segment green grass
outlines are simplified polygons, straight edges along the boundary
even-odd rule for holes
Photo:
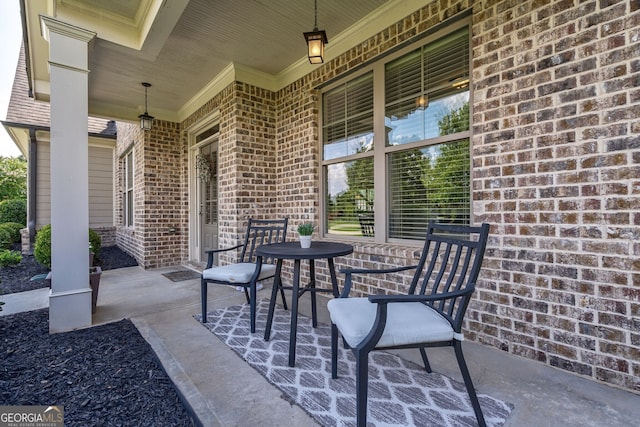
[[[353,235],[361,235],[361,231],[359,223],[355,223],[351,222],[347,223],[339,222],[331,222],[329,225],[329,233],[333,232],[338,234]]]

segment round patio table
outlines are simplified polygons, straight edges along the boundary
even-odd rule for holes
[[[292,289],[291,322],[289,352],[289,366],[293,367],[295,363],[298,305],[298,299],[306,292],[311,292],[312,321],[313,327],[317,327],[317,316],[316,293],[321,292],[332,293],[335,298],[339,296],[338,285],[333,258],[353,253],[353,248],[350,244],[322,241],[313,241],[310,248],[302,248],[299,242],[289,242],[265,245],[261,246],[256,252],[258,263],[262,263],[262,258],[277,258],[276,269],[269,307],[264,339],[269,341],[278,290]],[[315,270],[315,259],[327,259],[332,285],[331,289],[316,287]],[[282,262],[286,259],[294,260],[293,286],[282,286],[281,274]],[[309,260],[309,270],[310,282],[305,286],[300,288],[300,268],[301,260]]]

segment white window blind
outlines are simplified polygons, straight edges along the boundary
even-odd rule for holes
[[[424,239],[427,223],[432,220],[443,223],[469,224],[470,219],[469,162],[469,141],[465,139],[449,143],[435,145],[425,148],[400,151],[389,155],[390,182],[389,187],[390,204],[389,223],[389,236],[394,238],[409,239]]]
[[[351,155],[373,149],[373,74],[369,73],[354,80],[340,86],[325,94],[323,98],[323,133],[324,159],[327,160]]]
[[[369,72],[333,87],[322,94],[322,125],[325,232],[329,234],[359,236],[380,241],[391,239],[424,239],[427,223],[432,220],[448,223],[469,224],[471,219],[470,174],[469,53],[469,27],[462,22],[423,41],[421,46],[389,56],[384,63],[373,64]],[[374,122],[385,135],[376,135],[376,139],[385,145],[374,150]],[[373,223],[386,232],[382,236],[374,236]],[[374,183],[385,188],[375,188]]]

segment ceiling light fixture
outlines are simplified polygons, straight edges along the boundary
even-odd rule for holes
[[[147,111],[147,89],[152,86],[150,83],[144,82],[140,84],[145,88],[145,109],[144,113],[138,116],[140,123],[140,128],[144,130],[151,130],[154,117],[149,115]]]
[[[429,86],[428,84],[429,72],[428,68],[429,62],[427,62],[426,65],[421,67],[421,82],[420,80],[421,87],[421,91],[418,97],[415,102],[416,108],[418,110],[423,110],[429,107],[429,98],[428,94]]]
[[[308,48],[308,59],[311,64],[319,64],[324,62],[323,58],[324,56],[324,47],[328,42],[325,30],[318,30],[317,25],[317,0],[314,0],[314,7],[315,11],[314,20],[314,28],[312,32],[303,32]]]

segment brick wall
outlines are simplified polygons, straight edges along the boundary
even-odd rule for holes
[[[145,253],[143,268],[153,268],[165,265],[175,265],[186,261],[188,257],[187,247],[188,241],[188,205],[187,176],[187,150],[181,138],[179,124],[155,119],[152,130],[147,131],[143,154],[144,187],[141,195],[142,203],[136,207],[135,231],[141,235]]]
[[[640,7],[638,1],[524,2],[474,2],[473,78],[474,82],[473,193],[476,220],[491,222],[493,235],[485,263],[484,281],[472,310],[473,339],[563,369],[636,391],[640,390],[640,311],[638,282],[640,221],[638,192],[640,131],[637,119],[640,115]]]
[[[134,169],[134,195],[135,199],[134,206],[134,226],[139,213],[143,209],[138,209],[142,202],[141,196],[144,184],[144,175],[141,167],[143,165],[144,133],[139,127],[132,124],[119,122],[114,163],[114,220],[116,227],[116,242],[119,247],[135,258],[139,265],[144,265],[144,249],[141,235],[136,233],[134,227],[125,227],[123,192],[125,179],[124,155],[133,149],[134,164],[141,166]]]
[[[318,178],[317,108],[314,87],[344,73],[456,15],[467,12],[472,4],[473,54],[473,210],[475,222],[490,222],[492,234],[479,287],[468,314],[467,335],[470,339],[571,372],[634,391],[640,390],[640,296],[639,229],[640,124],[640,13],[637,1],[557,1],[519,2],[497,1],[437,1],[430,4],[277,93],[278,184],[281,213],[290,217],[292,226],[310,217],[318,223]],[[412,263],[418,255],[414,247],[357,243],[353,257],[338,260],[338,266],[392,266]],[[380,279],[368,278],[358,284],[358,290],[369,293],[405,291],[410,278],[404,274]],[[327,267],[321,264],[319,280],[328,280]]]
[[[178,124],[164,121],[156,120],[152,130],[145,132],[139,129],[137,124],[119,124],[118,133],[118,145],[116,151],[117,165],[115,181],[116,197],[117,245],[133,256],[143,268],[154,268],[167,265],[175,265],[187,261],[188,227],[187,158],[185,145],[181,138]],[[122,194],[124,167],[122,155],[132,148],[134,152],[134,227],[124,227],[123,198]]]
[[[220,247],[234,244],[243,236],[247,217],[289,216],[291,240],[295,238],[294,228],[300,221],[320,222],[319,201],[318,85],[339,77],[455,17],[471,15],[473,40],[472,112],[473,206],[474,221],[491,223],[491,235],[480,283],[468,315],[466,335],[470,339],[571,372],[634,391],[640,391],[640,347],[639,228],[640,102],[640,13],[637,1],[469,1],[442,0],[431,3],[275,93],[236,81],[179,125],[183,130],[216,112],[220,118],[219,162],[220,168]],[[159,188],[144,190],[134,233],[123,229],[118,241],[142,252],[146,267],[186,258],[186,144],[172,123],[145,136],[134,130],[131,139],[145,144],[135,158],[142,163],[147,185],[159,184]],[[411,245],[357,243],[353,256],[337,259],[337,267],[393,266],[414,263],[419,251]],[[406,292],[410,277],[399,274],[356,283],[359,292]],[[325,263],[317,263],[318,280],[329,282]],[[179,226],[179,238],[165,234],[170,223]],[[150,203],[159,198],[168,204]]]

